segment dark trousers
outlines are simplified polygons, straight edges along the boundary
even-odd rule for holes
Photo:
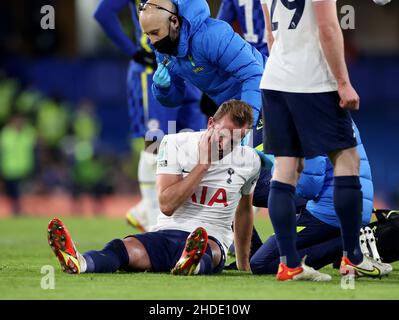
[[[306,264],[316,269],[319,269],[340,259],[342,255],[342,240],[340,234],[340,229],[327,224],[317,219],[305,210],[305,211],[297,216],[297,248],[301,258],[307,255]],[[252,257],[250,263],[253,274],[276,274],[280,260],[278,247],[275,235],[273,235],[262,245]]]

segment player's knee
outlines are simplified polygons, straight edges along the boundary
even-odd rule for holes
[[[222,258],[221,249],[220,249],[218,244],[213,241],[209,241],[209,246],[211,247],[212,257],[212,268],[216,268],[220,263]]]
[[[274,167],[273,180],[277,180],[277,181],[295,186],[297,184],[300,174],[303,169],[303,164],[300,159],[292,158],[276,158]]]
[[[297,168],[298,180],[300,175],[304,169],[304,160],[303,158],[298,160]]]
[[[272,270],[272,266],[266,261],[259,259],[257,259],[253,257],[250,261],[250,268],[252,273],[256,275],[267,274],[272,274],[276,273],[275,270]]]
[[[255,274],[262,274],[261,269],[259,262],[255,259],[252,258],[250,261],[250,268],[252,273]]]
[[[350,148],[352,149],[343,150],[333,154],[329,155],[334,167],[334,176],[358,176],[360,169],[360,157],[358,153],[356,148]]]
[[[151,266],[150,260],[147,252],[143,244],[137,239],[133,237],[129,237],[124,239],[123,242],[128,253],[129,257],[129,267],[136,270],[148,270],[152,267]]]

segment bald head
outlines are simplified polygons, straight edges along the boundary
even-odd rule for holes
[[[169,0],[148,0],[144,6],[142,11],[140,12],[139,19],[142,31],[148,36],[152,44],[162,39],[168,35],[174,40],[178,37],[178,33],[180,26],[179,20],[176,14],[177,10],[176,6]]]

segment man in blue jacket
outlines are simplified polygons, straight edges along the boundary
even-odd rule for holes
[[[155,50],[158,66],[153,78],[154,82],[152,87],[155,97],[165,106],[174,107],[180,105],[184,95],[184,89],[187,83],[193,84],[212,99],[217,105],[221,105],[224,101],[231,99],[243,100],[252,106],[254,115],[254,125],[260,117],[261,97],[259,86],[266,58],[237,34],[233,30],[226,22],[210,18],[209,6],[205,0],[190,1],[186,0],[150,0],[141,6],[139,18],[143,32],[148,36]]]
[[[333,167],[327,156],[319,156],[305,161],[304,170],[301,175],[297,188],[297,194],[308,201],[305,208],[297,217],[297,249],[302,259],[306,256],[306,265],[318,269],[340,260],[342,253],[342,239],[340,233],[340,223],[335,211],[333,201]],[[374,193],[370,165],[357,128],[353,123],[358,145],[357,149],[361,158],[360,165],[360,180],[363,196],[363,203],[362,222],[364,226],[370,223],[373,207],[373,199]],[[276,274],[280,263],[279,252],[275,235],[273,235],[258,249],[251,259],[251,269],[254,274]],[[389,272],[386,265],[375,261],[376,266],[381,271],[376,277]]]
[[[200,91],[192,85],[187,86],[178,107],[172,110],[161,105],[154,97],[151,92],[152,78],[156,64],[155,56],[148,44],[148,39],[142,34],[138,19],[137,6],[141,0],[101,0],[95,11],[94,16],[112,42],[128,57],[132,59],[129,65],[127,77],[127,87],[129,112],[131,127],[131,135],[134,151],[140,151],[144,137],[145,142],[145,150],[141,151],[138,168],[138,177],[142,199],[138,205],[130,209],[126,216],[129,223],[144,231],[156,224],[156,220],[159,214],[159,208],[155,183],[156,155],[148,148],[153,142],[154,136],[160,141],[164,134],[168,133],[168,121],[176,121],[176,131],[189,128],[196,131],[205,127],[206,121],[199,108]],[[134,34],[133,42],[124,32],[119,21],[118,13],[126,7],[130,8]]]

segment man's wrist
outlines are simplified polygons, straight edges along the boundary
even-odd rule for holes
[[[341,78],[343,79],[337,79],[337,83],[339,88],[342,88],[347,86],[351,84],[350,83],[349,79]]]

